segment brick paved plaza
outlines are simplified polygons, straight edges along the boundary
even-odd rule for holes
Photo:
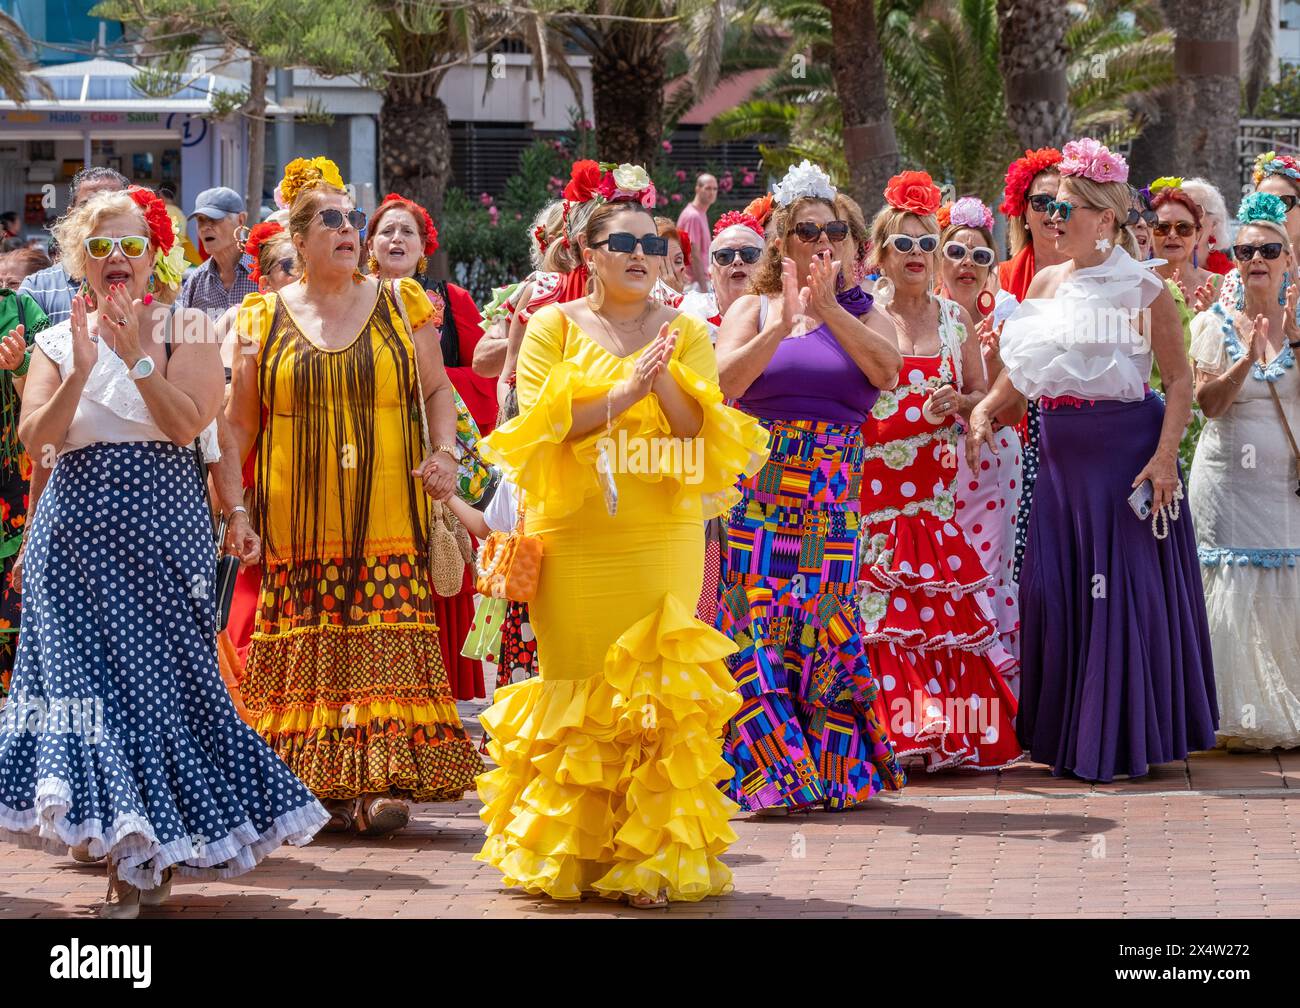
[[[599,899],[564,905],[500,890],[497,872],[471,859],[483,840],[476,799],[445,806],[419,805],[408,830],[384,840],[323,835],[306,848],[280,848],[252,873],[231,882],[178,885],[166,907],[144,910],[142,918],[201,917],[227,918],[620,917],[647,913],[680,917],[1025,917],[1300,917],[1300,753],[1233,755],[1215,751],[1162,767],[1145,780],[1101,786],[1051,778],[1043,767],[1028,766],[996,774],[916,774],[906,790],[855,812],[774,818],[740,817],[734,822],[740,839],[723,859],[735,872],[736,892],[730,897],[642,912]],[[89,917],[104,895],[104,868],[4,845],[0,887],[0,917]],[[464,720],[477,735],[480,704],[460,704]]]

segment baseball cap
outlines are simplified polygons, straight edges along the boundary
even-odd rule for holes
[[[201,215],[212,220],[220,220],[231,214],[239,214],[245,211],[244,201],[238,193],[227,187],[215,187],[201,192],[197,197],[194,210],[186,218],[191,220],[196,216]]]

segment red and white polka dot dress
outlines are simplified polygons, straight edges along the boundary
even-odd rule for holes
[[[898,389],[882,393],[863,429],[867,449],[863,475],[859,609],[869,662],[880,689],[873,708],[889,733],[899,757],[924,753],[929,771],[952,767],[992,770],[1020,761],[1022,752],[1013,728],[1017,702],[997,669],[1009,661],[987,607],[985,591],[996,579],[961,526],[953,491],[957,476],[957,435],[953,418],[938,426],[924,417],[921,408],[933,388],[955,379],[961,327],[943,301],[942,351],[937,357],[905,356]]]
[[[958,473],[955,488],[957,518],[977,552],[986,571],[993,575],[993,581],[982,590],[990,618],[995,623],[1005,657],[993,655],[1001,674],[1017,695],[1019,686],[1018,645],[1019,626],[1018,587],[1014,579],[1015,530],[1022,478],[1022,460],[1020,439],[1014,428],[1007,427],[995,432],[996,455],[987,445],[981,449],[978,472],[972,472],[966,462],[964,436],[959,440]]]

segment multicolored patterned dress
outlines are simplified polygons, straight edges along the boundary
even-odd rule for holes
[[[741,498],[726,518],[726,551],[718,625],[740,648],[729,661],[743,704],[728,726],[725,754],[735,773],[727,792],[745,810],[818,806],[841,810],[861,803],[883,788],[899,789],[905,781],[884,728],[872,709],[878,686],[868,666],[852,603],[858,574],[859,489],[864,454],[860,428],[877,392],[824,324],[806,334],[785,339],[762,374],[737,404],[755,415],[769,434],[770,458],[760,471],[740,484]]]
[[[28,509],[28,492],[32,463],[18,439],[18,427],[21,402],[14,385],[14,373],[0,370],[0,700],[7,695],[15,660],[20,617],[21,594],[12,588],[10,578],[23,538]],[[27,295],[0,289],[0,338],[19,324],[24,324],[26,342],[31,348],[36,333],[48,327],[48,319],[37,303]]]
[[[955,303],[940,297],[940,353],[936,356],[904,355],[899,387],[880,395],[862,432],[867,445],[862,486],[861,592],[860,607],[868,658],[881,686],[874,708],[903,756],[926,754],[930,771],[956,767],[991,771],[1018,762],[1023,754],[1014,731],[1015,700],[1001,673],[1014,667],[1014,658],[1002,647],[983,591],[993,580],[956,515],[955,497],[957,433],[955,416],[937,425],[923,415],[922,407],[932,391],[946,381],[961,386],[961,343],[966,334]]]
[[[253,512],[265,546],[262,594],[243,684],[244,698],[262,736],[319,798],[348,799],[375,792],[420,802],[459,800],[484,768],[461,724],[445,671],[427,566],[428,501],[411,474],[423,456],[412,344],[389,287],[383,286],[367,324],[349,346],[326,351],[305,335],[276,295],[252,295],[244,301],[237,324],[242,338],[256,343],[260,391],[267,418],[259,436]],[[431,317],[432,306],[417,282],[404,278],[399,287],[411,325],[417,329]]]

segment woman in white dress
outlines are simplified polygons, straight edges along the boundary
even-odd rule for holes
[[[1191,352],[1196,372],[1196,396],[1207,418],[1191,471],[1190,503],[1197,534],[1218,690],[1221,741],[1234,749],[1300,746],[1300,619],[1300,475],[1288,432],[1300,439],[1300,369],[1295,368],[1295,349],[1300,339],[1293,313],[1286,312],[1285,272],[1296,270],[1286,229],[1286,206],[1275,194],[1257,192],[1246,197],[1237,215],[1243,224],[1234,244],[1242,283],[1232,307],[1219,302],[1193,320]]]

